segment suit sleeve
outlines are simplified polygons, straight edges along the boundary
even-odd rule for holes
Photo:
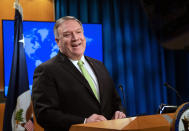
[[[33,80],[32,98],[34,110],[37,121],[43,128],[54,129],[69,129],[69,127],[73,124],[83,123],[85,118],[80,117],[70,114],[66,114],[60,109],[59,98],[56,87],[56,83],[51,76],[49,70],[44,68],[43,66],[40,66],[35,70]],[[69,103],[72,104],[74,103]]]
[[[112,85],[112,93],[113,91],[112,96],[112,102],[113,106],[112,104],[113,109],[113,113],[115,113],[115,111],[121,111],[125,113],[126,113],[126,112],[122,105],[120,96],[119,95],[116,90],[114,83],[107,69],[104,65],[104,64],[100,62],[102,64],[102,68],[103,66],[105,73],[106,71],[106,76],[108,76],[110,81],[108,82],[112,84],[109,85]]]
[[[114,114],[115,112],[116,111],[121,111],[125,113],[126,113],[126,112],[123,107],[121,101],[121,99],[117,92],[115,88],[114,87],[113,99],[114,97],[113,102],[114,106],[113,104],[114,110]]]

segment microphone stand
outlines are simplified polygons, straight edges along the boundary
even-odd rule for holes
[[[167,83],[169,82],[165,82],[164,85],[165,86],[175,92],[176,94],[179,98],[182,103],[184,103],[184,101],[182,97],[181,96],[178,91],[169,84]]]
[[[121,85],[119,85],[119,87],[121,91],[123,96],[123,100],[125,112],[126,112],[126,107],[125,94],[123,90],[123,86]]]

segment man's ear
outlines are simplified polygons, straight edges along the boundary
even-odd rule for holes
[[[58,37],[57,39],[56,37],[55,40],[58,44],[59,40]]]

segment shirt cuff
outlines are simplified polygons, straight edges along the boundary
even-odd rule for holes
[[[85,117],[84,124],[86,123],[86,119]]]

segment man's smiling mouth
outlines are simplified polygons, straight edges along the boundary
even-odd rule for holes
[[[77,47],[81,45],[81,43],[77,43],[79,44],[72,44],[72,47]]]

